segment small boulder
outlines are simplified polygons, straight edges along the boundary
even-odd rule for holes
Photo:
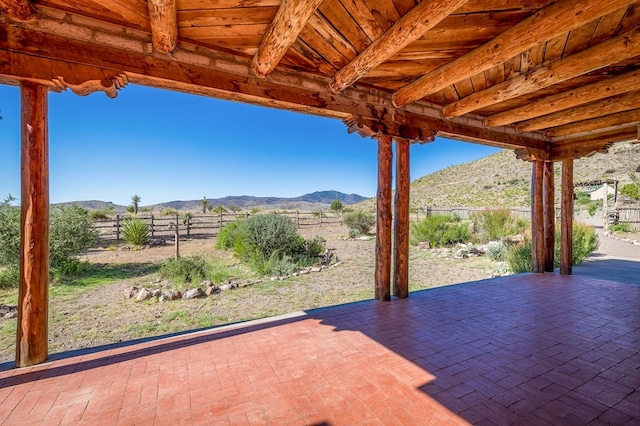
[[[145,288],[141,288],[136,297],[136,300],[139,301],[144,301],[149,299],[152,297],[152,293],[147,289]]]
[[[124,290],[124,295],[126,299],[130,299],[137,295],[138,291],[139,293],[139,288],[134,286],[130,287],[129,287]]]
[[[191,299],[200,297],[204,296],[204,293],[200,287],[195,287],[197,288],[190,289],[185,292],[182,296],[182,299]]]

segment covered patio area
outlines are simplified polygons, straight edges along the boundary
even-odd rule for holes
[[[0,366],[0,424],[35,424],[248,424],[327,425],[526,424],[537,425],[588,424],[640,424],[640,286],[579,275],[570,276],[555,274],[527,274],[425,290],[391,303],[378,303],[373,300],[162,338],[51,356],[48,363],[16,370],[11,362]]]

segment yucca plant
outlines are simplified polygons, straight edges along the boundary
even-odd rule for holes
[[[132,217],[124,220],[122,233],[124,238],[126,242],[135,246],[142,246],[148,243],[149,237],[149,226],[141,219]]]

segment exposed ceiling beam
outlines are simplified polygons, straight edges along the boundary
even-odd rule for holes
[[[545,135],[554,138],[567,136],[574,137],[585,135],[585,133],[594,134],[627,127],[634,127],[640,124],[640,109],[636,109],[592,119],[573,123],[553,128],[545,132]]]
[[[417,5],[401,18],[387,31],[379,37],[355,58],[334,75],[330,84],[331,90],[337,93],[345,89],[374,68],[391,57],[406,46],[420,37],[464,4],[468,0],[424,0]]]
[[[286,52],[296,40],[300,33],[323,0],[283,0],[272,22],[266,32],[256,53],[253,58],[251,69],[254,75],[263,78],[269,75],[276,67]]]
[[[177,11],[176,0],[147,0],[152,38],[152,45],[157,51],[165,53],[170,53],[176,48],[178,35],[177,20]]]
[[[4,11],[9,17],[17,21],[26,22],[35,19],[36,15],[36,10],[34,5],[28,0],[0,0],[0,10]]]
[[[443,114],[447,118],[461,116],[469,112],[478,110],[497,103],[533,92],[628,59],[640,55],[640,27],[595,46],[559,60],[548,65],[534,69],[486,89],[474,93],[444,107]]]
[[[620,130],[609,132],[605,134],[591,135],[582,138],[561,142],[555,142],[550,145],[550,158],[553,162],[565,159],[586,157],[598,153],[606,153],[611,145],[616,142],[625,141],[638,142],[638,135],[636,129],[628,129],[620,131]]]
[[[519,132],[527,132],[554,127],[616,113],[636,109],[640,106],[640,92],[632,92],[626,94],[610,98],[600,101],[558,112],[533,119],[519,123],[516,127]]]
[[[395,92],[392,97],[394,105],[402,106],[423,98],[457,82],[498,65],[545,40],[550,39],[579,27],[593,20],[633,3],[633,0],[586,0],[578,2],[574,0],[560,0],[540,10],[528,18],[510,28],[481,46],[462,56],[426,74]]]
[[[530,102],[521,107],[488,116],[485,120],[485,126],[492,127],[505,125],[549,114],[566,109],[596,101],[630,91],[640,91],[640,69],[613,77],[568,91],[545,97],[537,101]]]
[[[209,51],[202,53],[189,46],[178,45],[171,58],[162,54],[151,54],[124,49],[107,37],[103,43],[91,43],[17,25],[8,24],[4,27],[3,42],[0,46],[0,74],[22,78],[37,78],[43,80],[51,80],[61,76],[69,83],[80,84],[87,80],[102,79],[125,73],[130,83],[143,84],[197,94],[331,117],[342,118],[352,114],[393,125],[397,124],[441,131],[454,138],[507,148],[530,147],[534,149],[546,149],[548,142],[543,136],[512,133],[487,129],[480,120],[442,120],[436,109],[418,103],[411,105],[411,112],[391,107],[389,93],[366,88],[348,89],[337,95],[329,91],[329,78],[315,77],[295,71],[276,70],[269,79],[259,79],[250,75],[250,59],[219,52]]]

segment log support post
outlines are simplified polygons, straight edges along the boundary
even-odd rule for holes
[[[537,160],[533,162],[531,192],[532,208],[531,212],[532,218],[531,222],[532,244],[532,272],[540,273],[544,272],[545,247],[544,232],[543,192],[543,185],[544,165],[543,161]]]
[[[375,299],[379,301],[390,301],[390,296],[391,252],[392,244],[391,237],[392,215],[391,198],[392,200],[392,137],[384,135],[378,135],[378,178],[377,201],[376,238],[375,263]]]
[[[567,159],[562,161],[562,174],[561,227],[561,242],[560,265],[560,273],[564,275],[572,275],[572,265],[573,249],[572,245],[573,235],[573,216],[574,212],[573,199],[573,159]]]
[[[48,156],[48,123],[47,114],[48,88],[42,84],[26,81],[21,83],[21,178],[20,271],[16,355],[16,367],[26,367],[44,362],[48,356],[48,294],[49,272],[49,179]]]
[[[393,296],[400,298],[404,298],[408,297],[409,268],[409,215],[410,211],[409,207],[410,203],[410,141],[406,139],[396,139],[396,187],[394,209],[395,207],[394,224],[394,255]]]
[[[544,162],[543,183],[543,205],[544,227],[544,272],[554,272],[555,225],[555,198],[554,175],[554,163],[550,161]]]

